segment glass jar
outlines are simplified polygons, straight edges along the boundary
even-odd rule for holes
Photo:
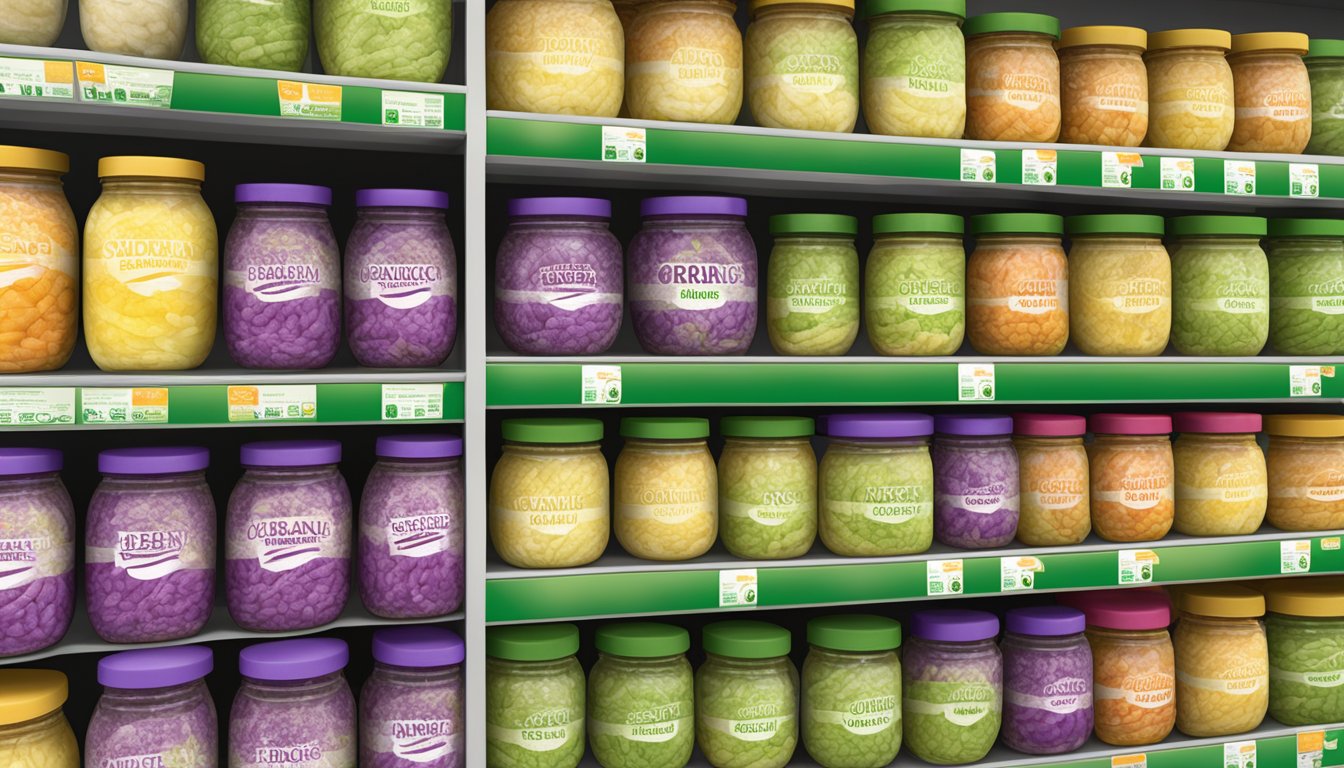
[[[80,746],[62,710],[68,695],[68,682],[64,673],[48,670],[24,669],[0,669],[0,763],[13,768],[80,768]]]
[[[352,539],[352,505],[349,490],[339,470],[341,443],[333,440],[252,442],[241,446],[240,459],[245,471],[229,498],[226,520],[226,593],[229,612],[240,628],[257,631],[292,631],[315,627],[334,621],[343,611],[349,594]]]
[[[1267,713],[1269,690],[1269,667],[1266,631],[1261,619],[1265,612],[1265,600],[1260,592],[1235,584],[1207,583],[1181,586],[1174,594],[1180,618],[1174,629],[1177,727],[1182,733],[1195,738],[1218,737],[1244,733],[1259,726]]]
[[[56,370],[67,364],[75,343],[78,308],[78,229],[60,177],[69,171],[69,158],[65,154],[38,149],[0,146],[0,276],[0,303],[6,308],[0,319],[0,373],[27,373]],[[0,21],[2,30],[8,20]]]
[[[151,157],[105,157],[98,162],[104,189],[85,221],[83,271],[85,341],[95,365],[106,371],[137,370],[190,370],[202,364],[214,345],[219,275],[217,230],[213,216],[200,194],[205,167],[196,161]]]
[[[1167,230],[1174,239],[1171,250],[1174,290],[1172,343],[1180,354],[1207,356],[1256,356],[1265,347],[1269,333],[1269,275],[1268,260],[1259,241],[1266,235],[1266,220],[1258,217],[1226,216],[1188,216],[1171,219]]]
[[[1344,461],[1344,416],[1317,414],[1295,415],[1282,414],[1265,417],[1265,430],[1268,435],[1267,463],[1269,494],[1266,519],[1272,526],[1287,531],[1324,531],[1344,527]]]
[[[0,640],[0,658],[30,653],[56,644],[69,629],[74,609],[75,526],[73,504],[59,474],[63,466],[63,456],[59,450],[32,448],[0,448],[0,539],[6,542],[0,553],[6,571],[0,578],[0,627],[7,628]]]
[[[748,103],[755,123],[761,127],[849,133],[853,130],[859,114],[859,69],[858,40],[852,24],[855,7],[854,0],[750,0],[751,21],[746,32],[745,53]]]
[[[1344,663],[1344,593],[1339,584],[1324,580],[1295,578],[1264,582],[1258,585],[1265,596],[1268,613],[1266,620],[1269,660],[1269,715],[1282,724],[1293,726],[1340,722],[1344,717]]]
[[[622,323],[623,272],[621,244],[608,228],[611,215],[611,201],[593,198],[519,198],[508,201],[509,225],[496,253],[494,318],[496,329],[512,351],[530,355],[597,355],[606,352],[615,340]]]
[[[94,52],[170,60],[180,59],[186,42],[188,21],[188,0],[79,0],[79,12],[81,32],[85,45]]]
[[[1226,536],[1251,534],[1257,531],[1264,519],[1267,505],[1267,479],[1265,458],[1255,438],[1261,429],[1261,415],[1253,413],[1236,413],[1190,412],[1173,414],[1174,429],[1179,435],[1174,442],[1173,451],[1176,482],[1174,528],[1177,532],[1194,536]]]
[[[706,441],[709,435],[708,419],[686,417],[622,418],[620,432],[626,442],[615,463],[613,525],[616,538],[627,553],[645,559],[665,561],[690,560],[707,552],[717,537],[718,513],[717,471]]]
[[[1005,416],[968,416],[940,415],[935,418],[936,437],[933,444],[934,484],[934,536],[941,544],[966,549],[983,549],[1005,546],[1016,536],[1020,510],[1019,462],[1011,437],[1013,430],[1013,418]]]
[[[236,188],[235,199],[240,209],[226,239],[223,322],[230,356],[242,367],[268,369],[312,369],[325,367],[336,354],[341,335],[340,250],[326,211],[332,203],[331,188],[291,184],[242,184]]]
[[[500,0],[489,9],[486,18],[487,109],[538,113],[612,117],[621,109],[624,91],[624,37],[621,23],[610,0]]]
[[[1173,451],[1169,436],[1172,431],[1172,417],[1155,414],[1102,414],[1089,417],[1089,426],[1095,437],[1088,447],[1092,523],[1097,535],[1108,541],[1119,542],[1156,541],[1165,536],[1173,526],[1175,513],[1175,472]]]
[[[857,218],[845,215],[809,214],[771,216],[770,231],[775,238],[767,269],[767,330],[774,352],[783,355],[832,356],[847,354],[857,337],[860,321],[859,259],[854,243],[858,228]]]
[[[1050,755],[1070,752],[1082,746],[1093,731],[1093,662],[1090,648],[1084,634],[1086,620],[1080,610],[1062,606],[1009,609],[1005,618],[1006,633],[1001,643],[1004,666],[1003,742],[1014,750],[1033,755]]]
[[[625,57],[626,67],[625,103],[632,118],[718,124],[734,124],[740,111],[743,97],[743,37],[734,19],[737,4],[731,0],[653,0],[640,8],[627,32]]]
[[[721,419],[720,430],[725,442],[717,468],[719,496],[719,530],[725,548],[735,557],[751,560],[773,560],[800,557],[812,549],[817,530],[818,464],[810,441],[816,430],[813,419],[804,417],[770,416],[731,416]]]
[[[90,623],[101,638],[110,643],[162,642],[196,635],[203,629],[214,608],[217,524],[214,498],[204,478],[210,455],[204,447],[109,449],[98,454],[98,470],[104,475],[89,504],[85,534],[85,595]]]
[[[915,554],[927,551],[933,540],[934,473],[928,443],[934,429],[934,418],[921,413],[836,415],[825,418],[822,431],[829,439],[820,467],[819,532],[823,544],[834,554],[853,557]]]
[[[97,664],[97,680],[104,688],[88,726],[85,742],[85,763],[90,766],[121,766],[188,765],[201,768],[215,768],[218,764],[218,723],[215,705],[204,679],[213,669],[213,652],[206,646],[183,646],[129,651],[103,657]]]
[[[970,343],[980,355],[1054,356],[1063,351],[1069,338],[1068,263],[1062,244],[1063,218],[1052,214],[1010,214],[975,215],[971,220],[971,231],[978,241],[967,266],[967,326]]]
[[[488,516],[490,537],[496,552],[509,564],[521,568],[561,568],[583,566],[596,560],[607,547],[611,525],[608,464],[601,451],[603,424],[595,419],[507,419],[502,422],[503,451],[491,475]]]
[[[462,768],[465,764],[465,705],[462,669],[465,653],[462,639],[449,630],[436,627],[398,627],[379,630],[373,634],[372,649],[374,667],[359,696],[360,764],[382,768],[423,765],[433,768]]]
[[[951,139],[960,139],[964,133],[966,121],[966,67],[965,42],[961,29],[966,13],[965,0],[922,0],[918,2],[870,2],[865,5],[868,33],[862,64],[863,113],[870,133],[883,135]]]
[[[665,624],[634,622],[600,626],[594,640],[599,654],[588,678],[588,738],[593,754],[603,768],[645,768],[649,766],[684,766],[689,762],[695,741],[694,722],[693,671],[685,656],[690,644],[687,630]]]
[[[745,224],[747,205],[745,199],[730,197],[666,197],[645,199],[641,205],[642,227],[629,245],[629,306],[636,335],[643,349],[652,354],[679,355],[735,355],[747,353],[756,332],[758,271],[756,249]]]
[[[12,0],[8,5],[10,13],[0,19],[0,43],[10,45],[22,45],[44,47],[54,46],[64,26],[68,8],[68,0]]]
[[[965,331],[965,291],[966,253],[963,241],[964,220],[961,216],[946,214],[884,214],[873,218],[874,243],[867,260],[864,283],[864,316],[869,342],[879,354],[894,356],[941,356],[955,354],[962,344]]]
[[[1019,542],[1029,546],[1063,546],[1083,543],[1091,531],[1089,460],[1082,441],[1087,428],[1085,417],[1059,414],[1018,414],[1013,417],[1014,431],[1013,443],[1019,462],[1020,513],[1016,535]]]
[[[1063,143],[1125,147],[1139,147],[1149,130],[1148,73],[1142,57],[1148,42],[1147,32],[1140,28],[1117,26],[1086,26],[1063,30],[1058,47],[1061,76],[1062,129],[1059,140]]]
[[[997,616],[981,611],[942,609],[916,611],[909,621],[909,638],[903,655],[903,711],[906,747],[920,759],[936,764],[974,763],[985,757],[999,735],[1003,700],[1003,660],[995,641],[1000,626]]]
[[[309,0],[271,0],[259,3],[252,0],[197,0],[195,36],[196,48],[202,60],[209,64],[297,72],[303,68],[308,56],[312,9]]]
[[[347,241],[344,285],[346,333],[350,347],[360,365],[381,368],[433,368],[442,365],[455,344],[457,331],[457,260],[445,213],[449,203],[447,193],[427,190],[366,189],[356,192],[357,220]]]
[[[702,646],[707,658],[697,672],[694,683],[697,744],[712,768],[782,768],[790,763],[798,742],[799,675],[788,655],[791,649],[791,637],[787,629],[763,622],[738,620],[712,623],[703,628]]]
[[[317,48],[323,70],[327,75],[433,83],[440,83],[448,67],[452,45],[453,3],[449,0],[404,0],[399,3],[371,3],[366,0],[315,0],[314,23]]]
[[[1235,128],[1227,151],[1299,154],[1305,150],[1312,133],[1312,96],[1309,74],[1303,59],[1310,47],[1307,34],[1291,32],[1266,32],[1234,35],[1228,62],[1232,70],[1235,84]]]
[[[1274,219],[1269,221],[1267,249],[1270,261],[1270,344],[1277,353],[1284,355],[1319,355],[1330,356],[1344,354],[1344,222],[1332,219]]]
[[[348,662],[348,647],[343,640],[331,638],[305,638],[250,645],[239,654],[239,672],[243,678],[230,712],[228,732],[229,766],[233,768],[256,768],[260,766],[313,764],[353,768],[357,759],[356,703],[342,672]]]
[[[890,618],[868,615],[839,615],[811,619],[806,626],[810,648],[802,669],[802,739],[808,754],[824,768],[883,768],[893,762],[900,748],[902,737],[901,703],[900,624]]]
[[[1305,58],[1310,80],[1312,109],[1311,120],[1312,130],[1306,153],[1316,155],[1344,155],[1344,41],[1317,38],[1310,41],[1308,54]]]
[[[1054,143],[1059,137],[1061,128],[1061,90],[1060,63],[1054,46],[1060,35],[1060,21],[1051,15],[1023,13],[989,13],[969,18],[965,24],[967,80],[967,105],[966,138],[976,140]]]
[[[1162,240],[1166,224],[1160,216],[1122,214],[1068,217],[1065,227],[1072,241],[1069,256],[1069,284],[1070,336],[1083,354],[1111,356],[1153,356],[1162,354],[1170,339],[1172,316],[1172,263]]]
[[[486,764],[494,768],[529,768],[542,765],[552,768],[576,768],[585,753],[585,688],[584,671],[574,656],[579,648],[579,630],[573,623],[492,627],[486,632]]]
[[[393,619],[425,618],[450,614],[461,606],[464,594],[464,522],[466,511],[461,460],[463,446],[460,436],[434,435],[378,436],[374,447],[377,460],[364,485],[359,508],[359,591],[364,606],[376,616]]]
[[[1214,151],[1225,150],[1232,138],[1236,116],[1233,74],[1225,56],[1232,46],[1231,35],[1227,31],[1207,29],[1181,29],[1149,34],[1148,52],[1144,58],[1148,73],[1150,121],[1145,145],[1152,147]]]

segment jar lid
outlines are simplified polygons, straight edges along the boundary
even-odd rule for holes
[[[1277,51],[1305,56],[1309,53],[1310,43],[1308,35],[1296,32],[1261,32],[1232,35],[1231,55],[1247,53]]]
[[[922,437],[934,434],[934,417],[925,414],[913,413],[864,413],[824,416],[819,427],[822,434],[835,438],[880,439]]]
[[[375,456],[387,458],[420,459],[435,459],[457,457],[461,456],[463,451],[463,442],[461,437],[451,435],[420,434],[412,435],[381,436],[377,438],[375,445]]]
[[[1344,416],[1323,414],[1277,414],[1264,417],[1265,431],[1270,435],[1286,437],[1325,438],[1335,438],[1344,437]]]
[[[970,231],[974,236],[993,235],[1007,235],[1016,234],[1023,235],[1042,234],[1059,236],[1063,234],[1063,217],[1055,214],[1025,213],[1003,213],[972,216],[970,220]]]
[[[767,659],[787,656],[791,650],[792,639],[789,631],[776,625],[760,621],[744,620],[732,620],[712,623],[702,629],[702,647],[706,652],[721,656],[746,659]]]
[[[1173,430],[1171,417],[1163,414],[1131,414],[1099,413],[1088,417],[1090,429],[1094,434],[1129,435],[1169,435]]]
[[[1262,417],[1259,413],[1236,412],[1180,412],[1172,414],[1174,431],[1180,433],[1229,434],[1252,434],[1260,432],[1262,428]]]
[[[1129,234],[1162,237],[1165,232],[1165,221],[1162,216],[1134,214],[1103,214],[1099,215],[1085,215],[1068,217],[1065,221],[1066,232],[1072,237],[1092,235],[1124,235]]]
[[[68,698],[68,681],[64,673],[42,669],[0,669],[0,726],[7,726],[28,721],[48,714],[61,708]]]
[[[803,214],[772,215],[769,222],[769,230],[771,235],[837,235],[853,237],[857,235],[858,229],[857,218],[849,215],[819,214]]]
[[[879,652],[893,650],[901,645],[901,624],[893,619],[874,615],[852,614],[817,617],[807,623],[807,639],[809,644],[832,650],[854,652]]]
[[[138,177],[181,179],[203,182],[205,178],[205,167],[203,163],[192,160],[162,157],[138,156],[113,156],[100,159],[98,165],[99,178]]]
[[[1014,426],[1013,417],[1001,415],[988,416],[958,415],[942,414],[935,417],[935,432],[939,434],[958,436],[996,436],[1012,434]]]
[[[1081,437],[1087,432],[1085,417],[1078,415],[1027,413],[1019,413],[1012,416],[1014,433],[1021,436],[1038,437]]]
[[[577,626],[571,623],[525,625],[494,627],[487,629],[486,642],[486,656],[505,660],[529,662],[538,662],[562,659],[576,654],[579,648],[579,632]]]
[[[1290,238],[1294,237],[1313,238],[1344,238],[1344,220],[1328,219],[1286,218],[1288,219],[1269,219],[1267,230],[1269,237],[1276,238]]]
[[[1256,618],[1264,615],[1266,604],[1264,595],[1260,592],[1238,584],[1222,583],[1185,584],[1171,589],[1173,603],[1178,610],[1197,615],[1218,618]]]
[[[1267,230],[1267,219],[1261,217],[1241,216],[1184,216],[1171,219],[1168,223],[1168,234],[1177,237],[1206,236],[1222,236],[1265,237]]]
[[[965,231],[965,220],[961,215],[932,213],[905,213],[901,214],[886,214],[875,216],[872,221],[873,235],[916,233],[921,234],[940,234],[963,235]]]
[[[104,474],[141,475],[157,475],[201,471],[209,466],[209,450],[203,447],[142,447],[138,448],[121,448],[104,450],[98,454],[98,470]]]
[[[510,218],[565,216],[608,219],[612,218],[612,206],[609,200],[599,198],[581,197],[531,197],[510,199],[507,205],[507,213]]]
[[[1060,603],[1080,610],[1084,613],[1087,625],[1107,629],[1135,631],[1166,629],[1171,622],[1171,605],[1167,594],[1159,589],[1133,589],[1064,593],[1057,598]]]
[[[290,681],[311,679],[342,671],[350,660],[348,646],[344,641],[333,638],[302,638],[256,644],[244,648],[239,654],[239,671],[243,676],[255,679],[273,681]]]
[[[1142,51],[1146,49],[1148,44],[1148,34],[1146,30],[1127,26],[1103,26],[1083,26],[1066,29],[1061,33],[1058,49],[1085,46],[1115,46],[1136,48]]]
[[[906,14],[930,14],[954,16],[960,19],[964,19],[966,15],[966,0],[867,0],[864,5],[865,17],[871,18],[883,15],[899,13]]]
[[[971,642],[995,638],[999,632],[999,618],[993,614],[985,611],[953,609],[933,609],[917,611],[912,614],[909,624],[909,634],[919,639],[948,642]]]
[[[355,200],[357,208],[399,207],[437,209],[446,210],[449,206],[449,195],[446,191],[415,189],[365,189],[356,191]]]
[[[1333,39],[1312,38],[1309,43],[1309,50],[1306,57],[1308,60],[1317,59],[1344,58],[1344,40]]]
[[[340,442],[335,440],[297,440],[293,441],[276,441],[245,443],[240,450],[240,461],[244,466],[259,467],[306,467],[336,464],[341,460],[342,447]]]
[[[213,670],[213,654],[210,648],[197,645],[134,650],[104,656],[97,664],[97,678],[99,683],[108,687],[127,689],[147,689],[177,686],[203,679]]]
[[[1269,581],[1258,584],[1257,588],[1264,594],[1268,611],[1279,614],[1304,617],[1338,619],[1344,616],[1344,584],[1337,579],[1294,578]]]
[[[620,433],[622,437],[639,439],[668,440],[701,439],[710,436],[709,419],[697,417],[626,417],[620,421]]]
[[[680,655],[688,651],[690,646],[689,633],[683,628],[663,623],[645,622],[618,623],[601,626],[595,633],[595,646],[601,653],[634,658],[656,658]]]
[[[394,666],[416,668],[438,668],[461,664],[465,658],[464,642],[456,633],[439,627],[411,626],[380,629],[374,633],[371,645],[372,655],[377,662]]]
[[[784,5],[806,5],[825,6],[835,9],[847,11],[852,15],[855,9],[855,0],[751,0],[749,9],[752,16],[767,8]]]
[[[714,196],[663,196],[644,199],[641,203],[641,217],[647,218],[661,216],[696,216],[705,215],[730,216],[743,218],[747,216],[747,201],[740,197]]]
[[[726,437],[757,438],[795,438],[810,437],[816,433],[815,421],[808,417],[778,416],[730,416],[720,419],[720,433]]]
[[[331,188],[323,186],[299,184],[277,183],[248,183],[235,186],[235,202],[240,204],[253,203],[288,203],[330,207],[333,201],[333,193]]]
[[[1086,620],[1082,611],[1065,606],[1014,607],[1005,613],[1005,629],[1007,633],[1035,636],[1066,636],[1084,632],[1086,625]]]
[[[965,37],[969,38],[986,34],[1003,33],[1024,33],[1045,35],[1056,39],[1060,38],[1060,23],[1058,18],[1046,14],[1015,12],[999,12],[979,15],[968,19],[963,29]]]
[[[546,444],[569,444],[598,442],[603,438],[604,430],[602,422],[595,419],[579,418],[531,418],[527,419],[504,419],[501,426],[501,433],[504,440],[512,442]]]
[[[63,468],[63,454],[58,449],[38,448],[0,448],[0,476],[10,476],[57,472]]]
[[[1227,52],[1232,46],[1232,36],[1228,31],[1211,29],[1176,29],[1148,34],[1149,52],[1183,48],[1216,48]]]
[[[8,145],[0,145],[0,168],[52,172],[60,174],[69,173],[69,156],[64,153],[49,150]]]

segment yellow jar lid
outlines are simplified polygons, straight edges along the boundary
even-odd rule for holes
[[[1294,578],[1267,581],[1256,585],[1265,595],[1267,608],[1270,612],[1294,616],[1330,618],[1344,618],[1344,580],[1337,578]]]
[[[54,151],[41,149],[6,145],[0,145],[0,168],[44,171],[64,174],[69,171],[69,156],[63,153]]]
[[[855,0],[751,0],[750,7],[750,14],[754,17],[757,13],[766,8],[787,5],[805,5],[828,6],[848,11],[852,16],[855,10]]]
[[[1278,414],[1265,416],[1264,427],[1267,434],[1277,436],[1315,438],[1333,438],[1344,437],[1344,416],[1323,414]]]
[[[68,681],[64,674],[56,671],[32,669],[0,669],[0,727],[25,722],[46,715],[62,707],[68,697]]]
[[[1217,48],[1226,51],[1232,48],[1232,36],[1228,31],[1209,29],[1180,29],[1153,33],[1148,36],[1148,51],[1154,51],[1184,48]]]
[[[205,164],[192,160],[161,157],[135,156],[113,156],[100,159],[98,167],[99,178],[120,177],[144,177],[182,179],[203,182],[205,178]]]
[[[1292,32],[1263,32],[1240,34],[1232,36],[1231,53],[1236,54],[1257,52],[1278,51],[1292,53],[1305,56],[1308,52],[1310,45],[1309,37],[1305,34]]]
[[[1062,32],[1057,48],[1062,49],[1083,46],[1114,46],[1133,47],[1142,50],[1147,49],[1148,39],[1147,31],[1139,28],[1123,26],[1082,26],[1067,29]]]
[[[1174,604],[1178,610],[1201,616],[1220,618],[1251,618],[1263,616],[1265,612],[1265,598],[1263,594],[1247,587],[1229,583],[1206,583],[1179,586],[1171,589]]]

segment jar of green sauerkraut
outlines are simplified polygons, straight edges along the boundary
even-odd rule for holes
[[[868,128],[872,133],[897,136],[960,139],[964,133],[966,118],[966,75],[965,42],[961,29],[966,13],[966,0],[868,0],[864,6],[868,22],[868,35],[864,53],[862,73],[863,110]]]
[[[965,285],[966,253],[963,241],[964,221],[961,216],[946,214],[885,214],[873,218],[874,245],[867,260],[864,295],[864,313],[869,341],[879,354],[900,356],[953,355],[962,346],[965,329]]]
[[[901,625],[892,619],[869,615],[838,615],[809,620],[806,633],[811,647],[802,670],[802,732],[805,749],[824,768],[883,768],[895,759],[902,741],[901,701],[901,665],[897,653],[901,640]]]
[[[591,670],[588,682],[588,735],[593,754],[604,768],[647,768],[651,766],[686,766],[694,745],[693,671],[684,654],[689,648],[689,635],[685,629],[665,624],[636,622],[606,625],[596,631],[595,643],[600,656]]]
[[[1169,220],[1167,230],[1172,239],[1173,317],[1171,342],[1181,354],[1197,356],[1253,356],[1259,354],[1268,340],[1270,318],[1268,260],[1259,243],[1266,233],[1265,218],[1242,216],[1186,216]]]
[[[488,629],[486,640],[486,700],[485,704],[487,763],[492,768],[575,768],[583,757],[585,748],[585,684],[583,671],[575,656],[579,646],[578,628],[572,624],[506,626]]]
[[[762,127],[837,132],[853,132],[859,113],[858,41],[852,23],[855,7],[854,0],[750,0],[751,21],[746,33],[745,52],[748,104],[755,122]]]
[[[1277,580],[1263,583],[1260,588],[1265,594],[1267,610],[1266,624],[1269,658],[1269,714],[1280,723],[1291,726],[1337,723],[1344,719],[1344,586],[1336,581],[1312,578]]]
[[[857,233],[857,218],[845,215],[813,214],[791,214],[770,217],[770,230],[776,241],[769,257],[767,283],[767,329],[772,346],[777,354],[826,356],[843,355],[849,351],[858,334],[860,319],[859,259],[854,240]]]
[[[789,764],[798,740],[799,677],[788,655],[792,647],[789,631],[775,625],[756,621],[725,621],[707,625],[702,632],[702,645],[707,657],[695,677],[695,710],[697,742],[707,761],[715,768],[781,768]]]
[[[1306,154],[1333,155],[1344,155],[1344,40],[1312,38],[1309,45],[1309,52],[1305,59],[1310,81],[1312,112],[1312,134],[1306,150]]]
[[[939,765],[974,763],[985,757],[999,734],[1002,717],[1003,683],[1003,659],[995,641],[1000,626],[997,617],[985,611],[951,610],[921,610],[912,615],[909,626],[910,638],[903,655],[903,697],[904,737],[907,748],[922,760]]]
[[[382,1],[360,0],[314,0],[314,13],[317,49],[325,74],[340,76],[437,83],[444,77],[451,55],[453,3],[449,0],[410,0]]]
[[[810,440],[815,431],[813,419],[804,417],[770,416],[735,416],[721,419],[720,431],[726,441],[718,465],[719,503],[719,534],[724,545],[733,556],[745,559],[779,559],[799,557],[811,550],[817,531],[817,462]]]
[[[197,0],[196,9],[195,42],[202,60],[210,64],[246,67],[297,72],[302,68],[307,58],[311,24],[311,0],[272,0],[265,2],[250,0]]]
[[[1344,355],[1344,221],[1332,219],[1277,219],[1269,221],[1267,249],[1270,263],[1270,344],[1278,353],[1286,355]]]

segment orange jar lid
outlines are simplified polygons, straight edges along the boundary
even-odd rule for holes
[[[1153,33],[1148,36],[1149,52],[1186,48],[1215,48],[1227,51],[1232,48],[1232,36],[1228,31],[1209,29],[1180,29]]]
[[[42,149],[5,145],[0,145],[0,168],[6,169],[39,171],[66,174],[69,170],[69,156],[64,153]]]
[[[1255,618],[1265,615],[1265,597],[1259,591],[1236,584],[1226,583],[1206,583],[1186,585],[1171,588],[1173,603],[1178,610],[1195,615],[1218,618]]]
[[[1142,51],[1146,49],[1148,44],[1148,31],[1136,27],[1118,26],[1082,26],[1066,29],[1062,32],[1057,48],[1061,50],[1068,48],[1086,46],[1104,46],[1137,48]]]
[[[1324,414],[1276,414],[1266,416],[1264,420],[1265,432],[1271,436],[1317,438],[1335,438],[1344,437],[1344,416]]]
[[[98,167],[99,178],[120,177],[142,177],[180,179],[203,182],[205,177],[205,167],[203,163],[192,160],[162,157],[136,156],[113,156],[100,159]]]
[[[1263,32],[1232,35],[1231,51],[1232,55],[1260,52],[1282,52],[1305,56],[1311,47],[1309,37],[1305,34],[1293,32]]]

